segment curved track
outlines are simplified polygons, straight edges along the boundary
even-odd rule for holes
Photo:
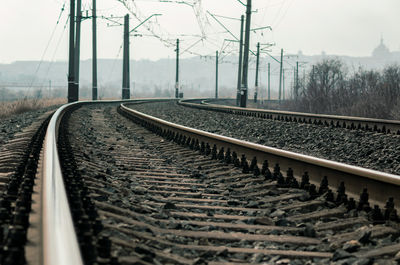
[[[33,199],[33,206],[34,211],[31,215],[30,219],[32,224],[27,233],[28,240],[32,243],[27,245],[26,250],[29,254],[27,263],[34,264],[74,264],[78,265],[85,263],[82,257],[81,250],[85,251],[81,233],[77,235],[76,227],[79,233],[86,229],[79,229],[81,220],[85,214],[89,214],[89,207],[84,207],[84,213],[77,214],[74,204],[84,200],[84,196],[73,194],[81,191],[74,186],[81,180],[72,180],[66,176],[70,166],[65,160],[65,153],[69,150],[63,150],[64,146],[60,138],[65,137],[65,116],[69,116],[71,112],[83,105],[87,105],[96,104],[96,102],[78,102],[65,105],[58,109],[54,114],[49,122],[43,144],[43,151],[39,164],[36,185],[35,189],[36,193],[32,195]],[[103,101],[100,103],[115,103],[115,101]],[[81,225],[86,225],[93,226],[83,222]],[[143,102],[138,100],[135,102]]]
[[[41,135],[31,157],[39,163],[36,180],[22,181],[24,188],[30,186],[32,199],[25,203],[33,208],[28,221],[22,224],[28,231],[21,234],[30,242],[24,247],[28,264],[252,264],[256,263],[303,264],[312,259],[315,264],[325,264],[331,261],[392,261],[400,246],[395,235],[399,234],[397,211],[392,200],[399,201],[399,177],[258,145],[173,124],[138,112],[123,104],[117,108],[116,102],[80,102],[63,106],[53,116],[49,122],[41,154],[39,152],[46,122],[42,126]],[[22,253],[14,246],[22,243],[19,233],[10,233],[6,255],[1,256],[4,264],[24,264],[24,260],[11,260]],[[137,101],[129,104],[140,104],[146,101]],[[375,203],[386,208],[373,207]]]

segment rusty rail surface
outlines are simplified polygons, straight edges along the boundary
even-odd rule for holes
[[[303,174],[307,172],[312,184],[319,184],[324,176],[327,176],[329,180],[329,185],[331,189],[337,189],[343,181],[346,186],[346,191],[352,198],[358,198],[365,188],[369,194],[371,203],[378,205],[382,207],[389,197],[393,197],[395,201],[400,201],[400,176],[354,166],[282,150],[253,143],[219,135],[187,127],[169,122],[131,109],[122,103],[119,110],[124,114],[135,120],[151,130],[161,135],[168,136],[173,139],[183,137],[198,146],[207,144],[212,147],[215,146],[219,152],[225,152],[229,149],[231,153],[236,152],[239,158],[243,154],[250,160],[256,157],[259,169],[266,159],[272,172],[274,164],[278,164],[283,172],[290,168],[294,170],[294,175],[298,180],[302,178]],[[225,110],[234,111],[238,111],[229,107]],[[180,102],[180,104],[192,104],[194,103]],[[206,107],[196,103],[196,107]]]
[[[348,116],[330,115],[286,111],[245,108],[208,103],[206,102],[211,99],[189,99],[179,101],[179,105],[195,108],[223,112],[240,115],[257,117],[261,118],[286,121],[291,122],[298,122],[336,127],[342,127],[342,128],[367,130],[385,133],[391,133],[400,135],[400,121],[396,120],[389,120]]]

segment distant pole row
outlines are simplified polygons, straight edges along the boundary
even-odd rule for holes
[[[82,17],[82,0],[70,0],[70,27],[69,50],[68,84],[68,102],[79,101],[79,73],[80,49],[81,23],[83,19],[92,18],[92,97],[93,101],[98,99],[97,74],[97,25],[96,4],[96,0],[92,0],[92,4],[93,8],[91,17]],[[135,30],[152,17],[162,15],[160,14],[153,14],[143,21],[133,29],[129,31],[129,15],[127,14],[124,18],[123,48],[122,83],[122,99],[130,99],[130,54],[129,50],[130,40],[130,33]],[[179,59],[179,46],[177,50],[177,63]],[[177,79],[178,81],[178,71],[177,73]],[[177,81],[177,88],[179,87]],[[179,44],[179,40],[176,42]]]
[[[244,15],[241,16],[241,24],[239,46],[239,55],[238,78],[237,93],[236,100],[236,104],[241,107],[246,107],[247,103],[248,95],[248,76],[250,43],[251,9],[252,4],[251,0],[247,0],[246,9],[246,23],[244,33],[245,37],[243,42],[243,33]],[[285,70],[283,67],[283,49],[281,49],[280,60],[273,58],[280,64],[279,79],[278,99],[280,103],[282,99],[284,101],[286,96],[285,89]],[[257,43],[256,64],[255,89],[254,94],[254,102],[257,103],[259,90],[259,71],[260,49],[260,43]],[[267,96],[268,100],[271,100],[271,91],[270,82],[271,68],[270,63],[268,63],[268,77]],[[298,94],[298,89],[299,85],[298,80],[298,64],[297,62],[294,83],[294,92],[297,97]]]
[[[79,74],[81,27],[82,18],[90,18],[82,16],[81,0],[70,0],[70,27],[69,50],[68,87],[68,102],[79,101]],[[247,0],[246,9],[246,21],[242,14],[241,18],[239,48],[239,56],[236,104],[241,107],[246,107],[248,96],[248,77],[249,61],[252,0]],[[129,14],[124,17],[123,49],[122,78],[122,99],[130,99],[130,54],[129,50],[130,42],[130,33],[152,17],[161,14],[153,14],[133,29],[129,31]],[[96,0],[93,0],[92,21],[92,99],[96,101],[98,97],[97,76],[97,31]],[[283,49],[281,49],[281,56],[280,61],[274,58],[280,65],[278,99],[281,103],[281,99],[285,100],[285,85],[283,63]],[[179,57],[180,53],[179,42],[179,38],[176,41],[176,67],[175,90],[175,98],[179,98],[184,95],[180,92],[179,69]],[[259,90],[259,71],[260,49],[260,43],[257,43],[255,88],[254,95],[254,102],[257,103]],[[297,61],[294,76],[293,87],[294,97],[298,97],[299,80],[298,75],[298,63]],[[218,98],[218,75],[219,57],[218,50],[216,52],[215,98]],[[270,75],[270,63],[268,63],[268,84],[267,99],[271,100]]]

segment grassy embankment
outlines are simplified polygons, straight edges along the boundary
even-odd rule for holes
[[[12,115],[24,113],[24,112],[36,110],[54,105],[57,105],[64,104],[68,101],[64,98],[56,98],[54,99],[23,99],[15,101],[7,102],[1,102],[0,105],[0,119],[8,117]]]

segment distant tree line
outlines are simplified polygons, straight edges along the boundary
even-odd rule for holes
[[[305,79],[299,80],[298,86],[294,88],[293,99],[285,102],[282,107],[290,110],[324,114],[332,114],[358,116],[375,118],[390,119],[400,119],[400,65],[389,65],[380,71],[376,70],[366,70],[361,67],[356,71],[349,75],[347,69],[343,62],[337,59],[327,59],[315,65],[307,74]]]

